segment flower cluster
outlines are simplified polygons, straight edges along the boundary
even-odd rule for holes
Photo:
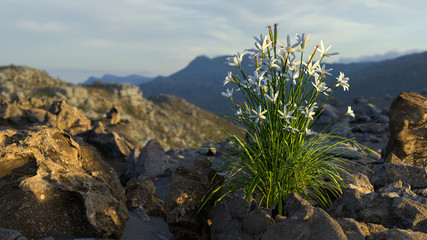
[[[288,34],[285,44],[276,39],[276,35],[272,35],[270,27],[270,34],[266,36],[262,34],[255,38],[254,48],[244,51],[226,59],[226,63],[239,69],[241,76],[228,72],[223,84],[233,83],[238,86],[238,90],[242,90],[248,105],[236,104],[236,114],[242,122],[251,121],[257,125],[276,120],[275,116],[280,116],[282,129],[293,133],[300,132],[308,133],[311,122],[315,119],[319,109],[317,101],[322,101],[320,106],[328,100],[332,92],[338,87],[342,87],[345,92],[349,90],[348,78],[341,71],[335,82],[328,85],[327,80],[332,69],[327,69],[325,64],[321,64],[323,60],[338,53],[330,53],[332,45],[325,48],[323,41],[315,47],[307,62],[301,61],[302,55],[306,52],[308,44],[312,41],[310,34],[296,34],[294,44]],[[242,63],[245,55],[248,55],[256,68],[252,75],[246,76],[242,69]],[[233,100],[232,95],[234,88],[225,90],[222,95]],[[354,117],[350,106],[346,115]],[[313,60],[317,52],[320,55],[318,61]],[[296,53],[301,53],[301,58],[297,58]],[[273,32],[277,35],[277,24]],[[301,117],[305,117],[306,121],[301,121]]]
[[[323,106],[330,98],[333,92],[340,87],[345,91],[349,90],[349,78],[342,73],[335,79],[329,79],[331,70],[322,63],[324,59],[337,54],[330,51],[332,46],[325,47],[323,41],[304,57],[312,40],[310,34],[296,34],[294,43],[288,35],[284,44],[278,40],[277,23],[272,30],[270,26],[268,34],[255,37],[254,47],[226,59],[226,63],[238,69],[238,74],[227,73],[223,85],[234,84],[238,89],[228,88],[222,95],[230,99],[235,109],[235,116],[230,118],[245,127],[245,138],[241,139],[236,135],[231,136],[236,146],[237,155],[228,179],[225,183],[214,191],[211,195],[223,188],[225,194],[243,187],[249,196],[256,192],[260,202],[267,207],[278,207],[279,213],[282,213],[283,198],[291,192],[296,192],[308,200],[326,206],[330,203],[329,193],[340,193],[343,182],[342,175],[348,174],[340,164],[343,160],[337,158],[337,154],[332,154],[331,150],[336,144],[350,140],[336,135],[315,133],[311,129]],[[243,71],[242,64],[248,58],[255,70],[248,75]],[[234,101],[233,92],[242,93],[243,100]],[[354,113],[349,105],[346,115],[354,117]],[[339,139],[334,144],[329,138]]]

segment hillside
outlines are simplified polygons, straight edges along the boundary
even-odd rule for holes
[[[333,68],[331,79],[335,79],[342,70],[350,79],[350,92],[344,92],[341,90],[336,91],[334,96],[344,99],[352,99],[356,97],[362,97],[383,96],[387,94],[394,96],[403,91],[412,91],[427,88],[427,72],[423,71],[427,65],[427,52],[409,55],[390,60],[374,63],[328,64],[328,68]],[[228,71],[236,72],[236,69],[231,67],[224,63],[226,56],[217,57],[211,59],[204,56],[196,58],[184,69],[167,77],[160,77],[155,79],[151,82],[139,85],[145,96],[149,96],[153,94],[164,93],[175,95],[181,97],[198,106],[220,115],[230,115],[230,103],[228,99],[224,98],[221,94],[227,87],[230,88],[233,86],[223,86],[223,81]],[[248,59],[245,59],[243,66],[247,65]],[[250,74],[251,70],[247,68],[245,71]]]
[[[173,96],[162,95],[158,96],[153,96],[149,99],[143,97],[138,87],[120,84],[73,85],[51,77],[47,74],[32,68],[21,66],[0,67],[0,101],[12,102],[21,99],[31,98],[31,102],[36,99],[50,103],[56,100],[66,100],[69,104],[82,110],[91,121],[103,119],[113,106],[119,107],[123,126],[128,131],[125,135],[133,141],[143,145],[152,138],[156,138],[165,149],[199,147],[202,143],[214,140],[220,140],[226,137],[218,127],[237,130],[230,122],[181,99]]]

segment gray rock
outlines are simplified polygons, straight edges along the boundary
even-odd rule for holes
[[[242,228],[243,224],[242,219],[244,215],[248,216],[252,206],[255,204],[253,197],[246,203],[245,208],[243,208],[244,201],[246,194],[243,190],[238,190],[232,193],[231,193],[226,196],[212,208],[210,215],[212,223],[210,227],[212,240],[223,240],[221,239],[231,240],[238,239],[255,240],[257,236],[250,233],[262,233],[263,229],[259,228],[254,231],[248,229],[249,226],[253,225],[253,221],[258,221],[252,218],[261,213],[255,213],[251,215],[250,220],[246,223],[247,229]],[[270,224],[268,217],[263,217],[264,227]]]
[[[151,139],[145,146],[141,151],[136,162],[136,171],[138,175],[142,174],[146,176],[153,177],[163,174],[167,168],[167,164],[168,162],[167,157],[161,145],[156,139]]]
[[[324,239],[333,240],[331,239],[347,240],[347,236],[344,234],[343,230],[336,220],[329,216],[327,212],[319,208],[316,208],[306,203],[309,203],[295,194],[289,194],[286,204],[288,210],[286,219],[280,222],[279,222],[267,229],[260,239],[265,240],[279,240],[290,239],[294,240],[298,239],[302,240],[303,239],[307,240],[312,239],[320,240]]]
[[[121,177],[122,182],[124,183],[128,180],[135,177],[142,176],[155,177],[164,174],[168,166],[168,158],[159,142],[155,139],[151,139],[141,151],[137,150],[134,150],[130,152],[127,165],[125,170]],[[138,157],[136,154],[139,152]]]
[[[2,228],[0,228],[0,239],[3,240],[27,240],[19,231],[15,230],[8,229]]]
[[[365,195],[360,194],[357,190],[351,189],[345,191],[343,195],[335,201],[332,207],[327,211],[335,218],[352,218],[358,221],[362,221],[368,223],[373,223],[380,224],[386,227],[390,228],[394,227],[414,229],[419,224],[427,219],[427,205],[417,202],[405,197],[399,197],[396,192],[382,193],[373,193]]]
[[[368,224],[362,223],[364,222],[359,222],[351,218],[341,218],[336,221],[340,224],[340,225],[348,239],[349,240],[365,240],[365,237],[370,235],[371,234],[367,225]]]

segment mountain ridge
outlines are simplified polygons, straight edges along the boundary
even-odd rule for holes
[[[346,76],[350,78],[350,91],[343,92],[340,88],[333,94],[336,98],[348,100],[357,97],[368,97],[382,95],[397,95],[403,91],[419,90],[427,87],[427,73],[423,70],[427,65],[427,52],[422,53],[416,53],[378,62],[344,63],[335,63],[327,64],[327,68],[332,68],[330,79],[334,79],[339,76],[339,72],[344,72]],[[166,77],[159,77],[148,83],[138,85],[147,97],[153,94],[164,93],[181,97],[198,106],[220,115],[231,115],[229,99],[225,98],[220,94],[228,88],[235,87],[230,85],[223,86],[223,82],[224,78],[229,71],[237,73],[236,68],[231,67],[224,63],[227,56],[221,56],[213,58],[209,58],[205,56],[198,56],[184,68],[177,72]],[[252,74],[253,69],[244,67],[245,74]],[[248,57],[243,60],[243,66],[247,66]],[[236,100],[240,100],[238,93],[235,92]],[[399,67],[404,65],[404,69]]]

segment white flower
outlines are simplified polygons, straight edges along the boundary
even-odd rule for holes
[[[270,94],[266,95],[266,98],[270,101],[274,103],[275,103],[278,97],[279,92],[278,90],[275,94],[272,88],[270,88]]]
[[[262,109],[261,105],[259,105],[258,110],[252,109],[251,110],[254,115],[248,116],[251,118],[255,118],[255,123],[257,123],[261,120],[267,118],[263,115],[268,111],[266,110],[262,111]]]
[[[226,92],[222,92],[222,94],[221,92],[222,96],[229,98],[232,98],[233,91],[233,87],[231,90],[231,92],[227,87]]]
[[[330,91],[332,90],[327,87],[325,82],[321,82],[320,83],[319,78],[318,76],[313,79],[316,81],[312,82],[312,85],[316,88],[317,92],[321,92],[325,94],[326,95],[328,95],[328,92],[332,92]]]
[[[304,114],[308,119],[313,120],[313,116],[315,115],[314,109],[315,109],[314,107],[308,108],[309,107],[305,107],[302,112],[302,114]]]
[[[224,63],[228,63],[231,66],[235,66],[239,68],[240,70],[241,68],[241,64],[243,57],[246,53],[246,50],[245,50],[241,53],[235,53],[234,57],[228,57],[226,58],[226,62]]]
[[[289,103],[285,105],[284,104],[283,111],[278,110],[278,112],[281,116],[282,119],[286,119],[285,120],[289,125],[289,119],[296,119],[296,117],[290,115],[294,112],[294,110],[288,111],[287,106],[288,108]]]
[[[305,128],[305,133],[308,135],[314,135],[317,133],[308,128]]]
[[[349,89],[349,83],[348,85],[349,78],[347,77],[345,77],[344,73],[340,72],[340,73],[339,77],[335,78],[338,80],[337,86],[342,86],[344,91],[348,91]]]
[[[255,70],[254,73],[254,75],[250,75],[249,78],[250,80],[249,81],[253,83],[251,84],[257,83],[257,86],[261,86],[263,81],[264,81],[264,75],[266,72],[267,71],[263,71],[261,72],[257,70]]]
[[[240,106],[239,108],[236,112],[235,115],[238,116],[242,116],[243,114],[242,108]]]
[[[355,115],[352,109],[351,110],[351,106],[348,106],[347,112],[346,115],[348,115],[354,118],[355,118]]]
[[[260,38],[255,37],[253,38],[257,41],[254,43],[255,47],[254,49],[247,50],[255,53],[253,54],[255,55],[261,55],[261,56],[265,54],[265,49],[266,51],[267,47],[271,45],[271,42],[269,42],[269,36],[265,36],[262,34],[261,33]]]
[[[328,74],[326,75],[331,75],[331,73],[328,73],[334,69],[332,68],[326,69],[326,64],[323,64],[321,68],[319,65],[319,68],[317,70],[320,74],[324,75]]]
[[[296,35],[296,39],[300,44],[302,49],[303,49],[313,40],[311,39],[310,38],[311,34],[305,35],[305,34],[304,32],[301,36],[298,34]]]
[[[316,61],[314,64],[311,62],[308,64],[304,63],[302,64],[306,65],[306,71],[309,75],[313,75],[317,70],[320,65],[320,61]]]
[[[288,131],[289,131],[293,133],[299,132],[299,130],[290,126],[286,126],[282,129]]]
[[[225,77],[224,84],[225,85],[230,82],[233,82],[233,79],[232,72],[228,72],[227,76]]]
[[[264,60],[264,62],[270,69],[275,68],[278,70],[280,70],[281,69],[279,65],[277,63],[277,59],[273,57],[271,57],[269,58]]]
[[[299,72],[298,70],[294,71],[293,69],[289,69],[285,76],[286,76],[287,80],[292,80],[292,82],[295,86],[296,84],[296,79],[300,78],[299,77]]]
[[[321,42],[320,50],[318,47],[317,52],[318,50],[321,54],[321,58],[328,57],[333,55],[337,55],[339,53],[336,53],[338,52],[328,53],[332,46],[333,45],[331,45],[325,50],[324,44],[322,40],[321,40],[320,44]]]

